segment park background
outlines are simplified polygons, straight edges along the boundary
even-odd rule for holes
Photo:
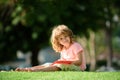
[[[85,51],[86,60],[87,64],[87,71],[119,71],[120,69],[120,19],[119,21],[120,15],[120,7],[119,5],[120,1],[118,0],[85,0],[0,0],[0,70],[6,70],[8,71],[13,69],[13,70],[17,67],[28,67],[37,65],[41,64],[45,62],[51,62],[59,58],[59,54],[54,52],[51,47],[50,39],[52,27],[56,25],[63,24],[67,25],[73,32],[76,36],[75,37],[78,42],[82,45]]]

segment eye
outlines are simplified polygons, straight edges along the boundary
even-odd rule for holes
[[[65,38],[69,37],[67,36],[66,34]]]
[[[68,35],[65,35],[65,37],[68,37]]]
[[[61,41],[63,38],[60,38]]]
[[[64,37],[66,38],[68,36],[65,35]]]
[[[64,38],[59,38],[59,40],[62,40]]]

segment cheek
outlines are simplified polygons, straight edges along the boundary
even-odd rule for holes
[[[66,38],[68,39],[66,40],[70,42],[71,41],[70,38]]]
[[[63,42],[61,41],[58,42],[61,44],[63,44]]]

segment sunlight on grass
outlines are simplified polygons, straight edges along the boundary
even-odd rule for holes
[[[120,72],[74,72],[70,71],[66,72],[61,71],[59,72],[0,72],[0,80],[120,80],[120,76],[119,78]]]

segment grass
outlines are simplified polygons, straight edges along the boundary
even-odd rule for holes
[[[120,72],[74,72],[70,71],[66,72],[62,71],[56,72],[16,72],[12,71],[14,72],[10,71],[12,72],[0,72],[0,80],[120,80]]]

